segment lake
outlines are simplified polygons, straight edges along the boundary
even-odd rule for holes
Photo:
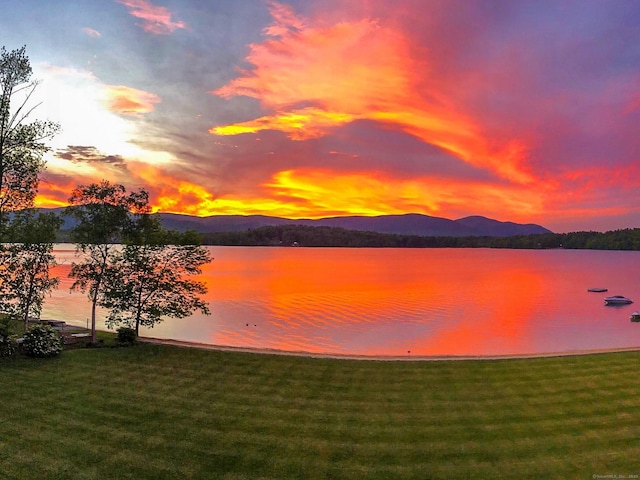
[[[618,293],[640,301],[640,252],[572,250],[429,249],[276,248],[270,247],[209,247],[214,260],[204,268],[201,278],[209,287],[210,317],[198,314],[179,320],[169,319],[154,328],[141,330],[141,335],[229,346],[357,355],[486,355],[523,354],[640,346],[640,323],[629,322],[629,316],[638,306],[606,307],[602,298]],[[75,325],[87,325],[91,307],[84,294],[68,292],[71,282],[66,276],[75,257],[72,245],[56,245],[55,253],[60,263],[54,273],[62,278],[60,287],[45,303],[42,318],[64,320]],[[608,287],[608,293],[587,293],[589,287]],[[102,311],[97,328],[104,328]]]

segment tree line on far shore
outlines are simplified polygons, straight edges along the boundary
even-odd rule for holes
[[[337,227],[318,227],[298,225],[285,225],[281,226],[268,226],[242,231],[206,233],[201,234],[204,245],[249,246],[286,246],[331,247],[386,248],[501,248],[524,249],[551,249],[555,248],[615,250],[640,250],[640,228],[601,232],[547,233],[504,237],[474,236],[455,237],[404,235],[349,230]]]

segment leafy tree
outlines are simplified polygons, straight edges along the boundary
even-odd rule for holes
[[[105,180],[98,184],[82,185],[75,188],[69,200],[70,205],[66,210],[66,214],[74,218],[77,222],[70,236],[76,244],[76,250],[84,256],[84,262],[73,264],[69,276],[76,279],[71,289],[87,292],[92,305],[91,310],[91,342],[96,343],[96,308],[104,294],[106,279],[113,271],[109,268],[117,249],[117,245],[122,239],[123,233],[131,228],[131,213],[140,213],[148,209],[148,193],[142,190],[128,194],[124,186],[111,183]]]
[[[30,107],[29,102],[39,82],[31,80],[32,70],[25,46],[9,52],[4,47],[0,47],[0,242],[0,258],[2,262],[0,270],[0,305],[4,312],[23,319],[26,325],[30,314],[39,316],[45,294],[57,285],[57,279],[49,279],[49,269],[55,262],[51,253],[53,238],[59,225],[52,217],[35,217],[30,210],[37,192],[39,176],[45,165],[43,155],[48,149],[44,141],[57,133],[59,126],[51,122],[37,120],[27,124],[28,118],[39,104]]]
[[[8,52],[4,47],[0,47],[0,235],[4,234],[9,212],[32,207],[38,186],[38,177],[45,165],[43,154],[49,149],[43,141],[49,139],[59,131],[59,125],[49,121],[34,121],[30,123],[25,122],[39,104],[29,107],[29,101],[39,83],[32,78],[32,70],[29,59],[26,54],[26,46]],[[17,102],[12,105],[14,98]]]
[[[40,214],[35,216],[32,210],[24,210],[16,214],[11,226],[11,243],[4,246],[0,251],[0,257],[3,267],[0,271],[0,304],[4,312],[16,318],[20,318],[24,323],[24,331],[28,326],[28,321],[31,316],[38,318],[41,314],[42,306],[45,296],[59,284],[59,278],[50,278],[50,268],[56,265],[55,257],[52,252],[55,240],[55,234],[61,223],[60,219],[54,214]]]
[[[180,233],[163,229],[159,219],[148,214],[139,215],[135,224],[128,234],[122,249],[114,255],[111,273],[106,278],[106,289],[100,305],[111,310],[106,321],[109,326],[123,324],[134,329],[137,336],[140,326],[152,327],[162,321],[162,317],[183,318],[198,310],[206,314],[210,314],[206,304],[200,297],[208,291],[203,283],[189,277],[201,273],[201,266],[211,261],[208,251],[199,244],[199,239],[194,232]]]

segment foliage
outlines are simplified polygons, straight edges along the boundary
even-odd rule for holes
[[[395,235],[349,230],[337,227],[318,227],[294,225],[286,225],[284,226],[268,226],[244,231],[230,232],[207,233],[203,234],[203,243],[211,245],[264,246],[291,246],[295,245],[313,247],[401,247],[401,236]]]
[[[117,342],[122,345],[132,345],[136,343],[137,339],[137,335],[135,329],[128,327],[121,327],[117,329]]]
[[[11,317],[7,315],[0,315],[0,338],[5,338],[11,335]]]
[[[18,351],[18,345],[15,339],[9,336],[4,336],[0,335],[0,358],[12,357],[16,355]]]
[[[0,260],[3,267],[0,271],[0,306],[5,313],[22,320],[26,331],[30,317],[39,318],[45,296],[59,284],[59,278],[50,278],[50,268],[56,265],[55,257],[52,252],[55,239],[55,232],[60,224],[60,219],[53,214],[40,214],[36,216],[29,209],[17,213],[11,225],[11,236],[13,243],[0,245]]]
[[[208,251],[196,243],[197,238],[192,232],[180,233],[163,229],[158,218],[144,213],[138,217],[137,221],[125,238],[123,248],[113,256],[109,274],[105,279],[105,293],[100,302],[101,306],[110,310],[106,323],[110,326],[122,324],[134,328],[137,335],[141,326],[151,327],[162,321],[162,317],[183,318],[190,315],[197,309],[208,315],[207,304],[199,297],[208,291],[203,283],[189,278],[202,272],[199,268],[210,261]]]
[[[9,316],[3,316],[0,320],[0,357],[11,357],[17,353],[17,345],[16,341],[14,337],[11,333],[10,322],[11,321]]]
[[[576,232],[560,234],[552,233],[510,236],[506,237],[456,237],[434,236],[400,235],[349,230],[337,227],[318,227],[293,225],[269,226],[244,231],[207,233],[203,234],[203,243],[210,245],[265,246],[289,246],[296,245],[310,247],[356,247],[379,248],[500,248],[533,249],[565,248],[570,249],[633,250],[640,250],[640,229],[627,229],[605,232]]]
[[[130,226],[130,213],[147,213],[149,209],[147,192],[143,190],[127,194],[124,186],[119,184],[113,184],[105,179],[99,183],[78,186],[73,190],[69,200],[70,205],[66,210],[65,214],[74,218],[77,223],[71,234],[72,240],[82,249],[99,244],[114,244],[120,242],[123,234]]]
[[[124,233],[131,229],[130,213],[146,212],[148,208],[148,193],[142,190],[128,194],[124,186],[111,183],[105,180],[98,184],[82,185],[74,189],[69,200],[70,206],[64,212],[78,222],[70,234],[76,245],[76,251],[84,257],[82,262],[73,264],[69,276],[76,279],[71,289],[87,292],[92,305],[91,310],[91,320],[92,343],[96,343],[96,308],[104,293],[106,277],[110,274],[109,265],[112,263],[116,248],[115,244],[122,240]]]
[[[31,80],[32,70],[29,59],[26,54],[26,46],[15,50],[7,51],[4,46],[0,48],[0,235],[5,234],[4,229],[8,220],[7,212],[20,210],[32,207],[38,185],[38,177],[44,166],[43,154],[49,150],[44,141],[55,135],[59,130],[59,125],[52,122],[36,120],[30,123],[25,122],[38,105],[29,108],[28,104],[39,82]],[[17,104],[12,106],[13,99],[17,100]]]
[[[489,246],[496,248],[554,248],[577,249],[620,250],[640,250],[640,229],[626,229],[604,232],[585,232],[585,231],[560,234],[548,234],[508,237],[499,239],[491,239]]]
[[[56,330],[48,325],[37,325],[26,331],[23,337],[22,349],[27,356],[42,358],[51,357],[58,355],[62,352],[62,342]]]
[[[39,82],[31,80],[32,70],[25,46],[8,52],[4,46],[0,48],[0,263],[0,310],[10,316],[23,319],[26,328],[30,314],[39,316],[45,294],[57,285],[57,279],[49,278],[49,269],[55,262],[51,253],[56,230],[60,227],[53,216],[35,216],[31,209],[38,188],[39,176],[45,165],[43,156],[49,149],[44,142],[58,132],[60,126],[51,122],[37,120],[27,124],[27,119],[37,107],[28,105]]]
[[[199,297],[207,291],[204,285],[187,277],[200,273],[200,267],[209,261],[208,252],[197,244],[197,238],[192,232],[180,233],[163,229],[158,219],[149,214],[148,193],[143,190],[127,194],[124,186],[103,181],[99,184],[80,186],[74,190],[69,200],[71,205],[66,214],[76,218],[77,224],[70,234],[77,245],[77,251],[84,255],[84,262],[72,265],[70,276],[76,280],[71,288],[87,291],[92,304],[92,342],[95,342],[95,326],[96,306],[100,305],[110,310],[106,322],[109,327],[122,324],[134,328],[137,336],[140,326],[152,326],[161,321],[163,316],[182,318],[189,315],[197,308],[208,314],[207,306]],[[123,247],[115,246],[117,242],[123,243]]]

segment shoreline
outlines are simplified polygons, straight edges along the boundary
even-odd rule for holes
[[[526,359],[554,358],[632,352],[640,352],[640,346],[596,349],[584,349],[556,352],[488,355],[374,355],[343,354],[337,353],[324,353],[282,350],[270,348],[244,347],[210,344],[198,342],[152,337],[138,337],[138,342],[143,343],[166,345],[215,351],[269,355],[324,359],[368,361],[390,362],[394,361],[399,362],[477,361],[492,361]],[[66,323],[62,321],[64,331],[86,331],[86,327]],[[48,323],[61,321],[48,319],[30,319],[30,321]]]
[[[306,352],[300,351],[291,351],[263,348],[227,346],[152,337],[137,337],[140,343],[156,344],[225,352],[246,353],[264,355],[272,355],[309,358],[344,360],[372,361],[389,362],[393,361],[400,362],[474,361],[492,361],[522,359],[553,358],[629,352],[640,352],[640,347],[628,347],[586,350],[574,350],[563,352],[537,353],[529,354],[479,355],[407,355],[403,356],[363,355]]]

